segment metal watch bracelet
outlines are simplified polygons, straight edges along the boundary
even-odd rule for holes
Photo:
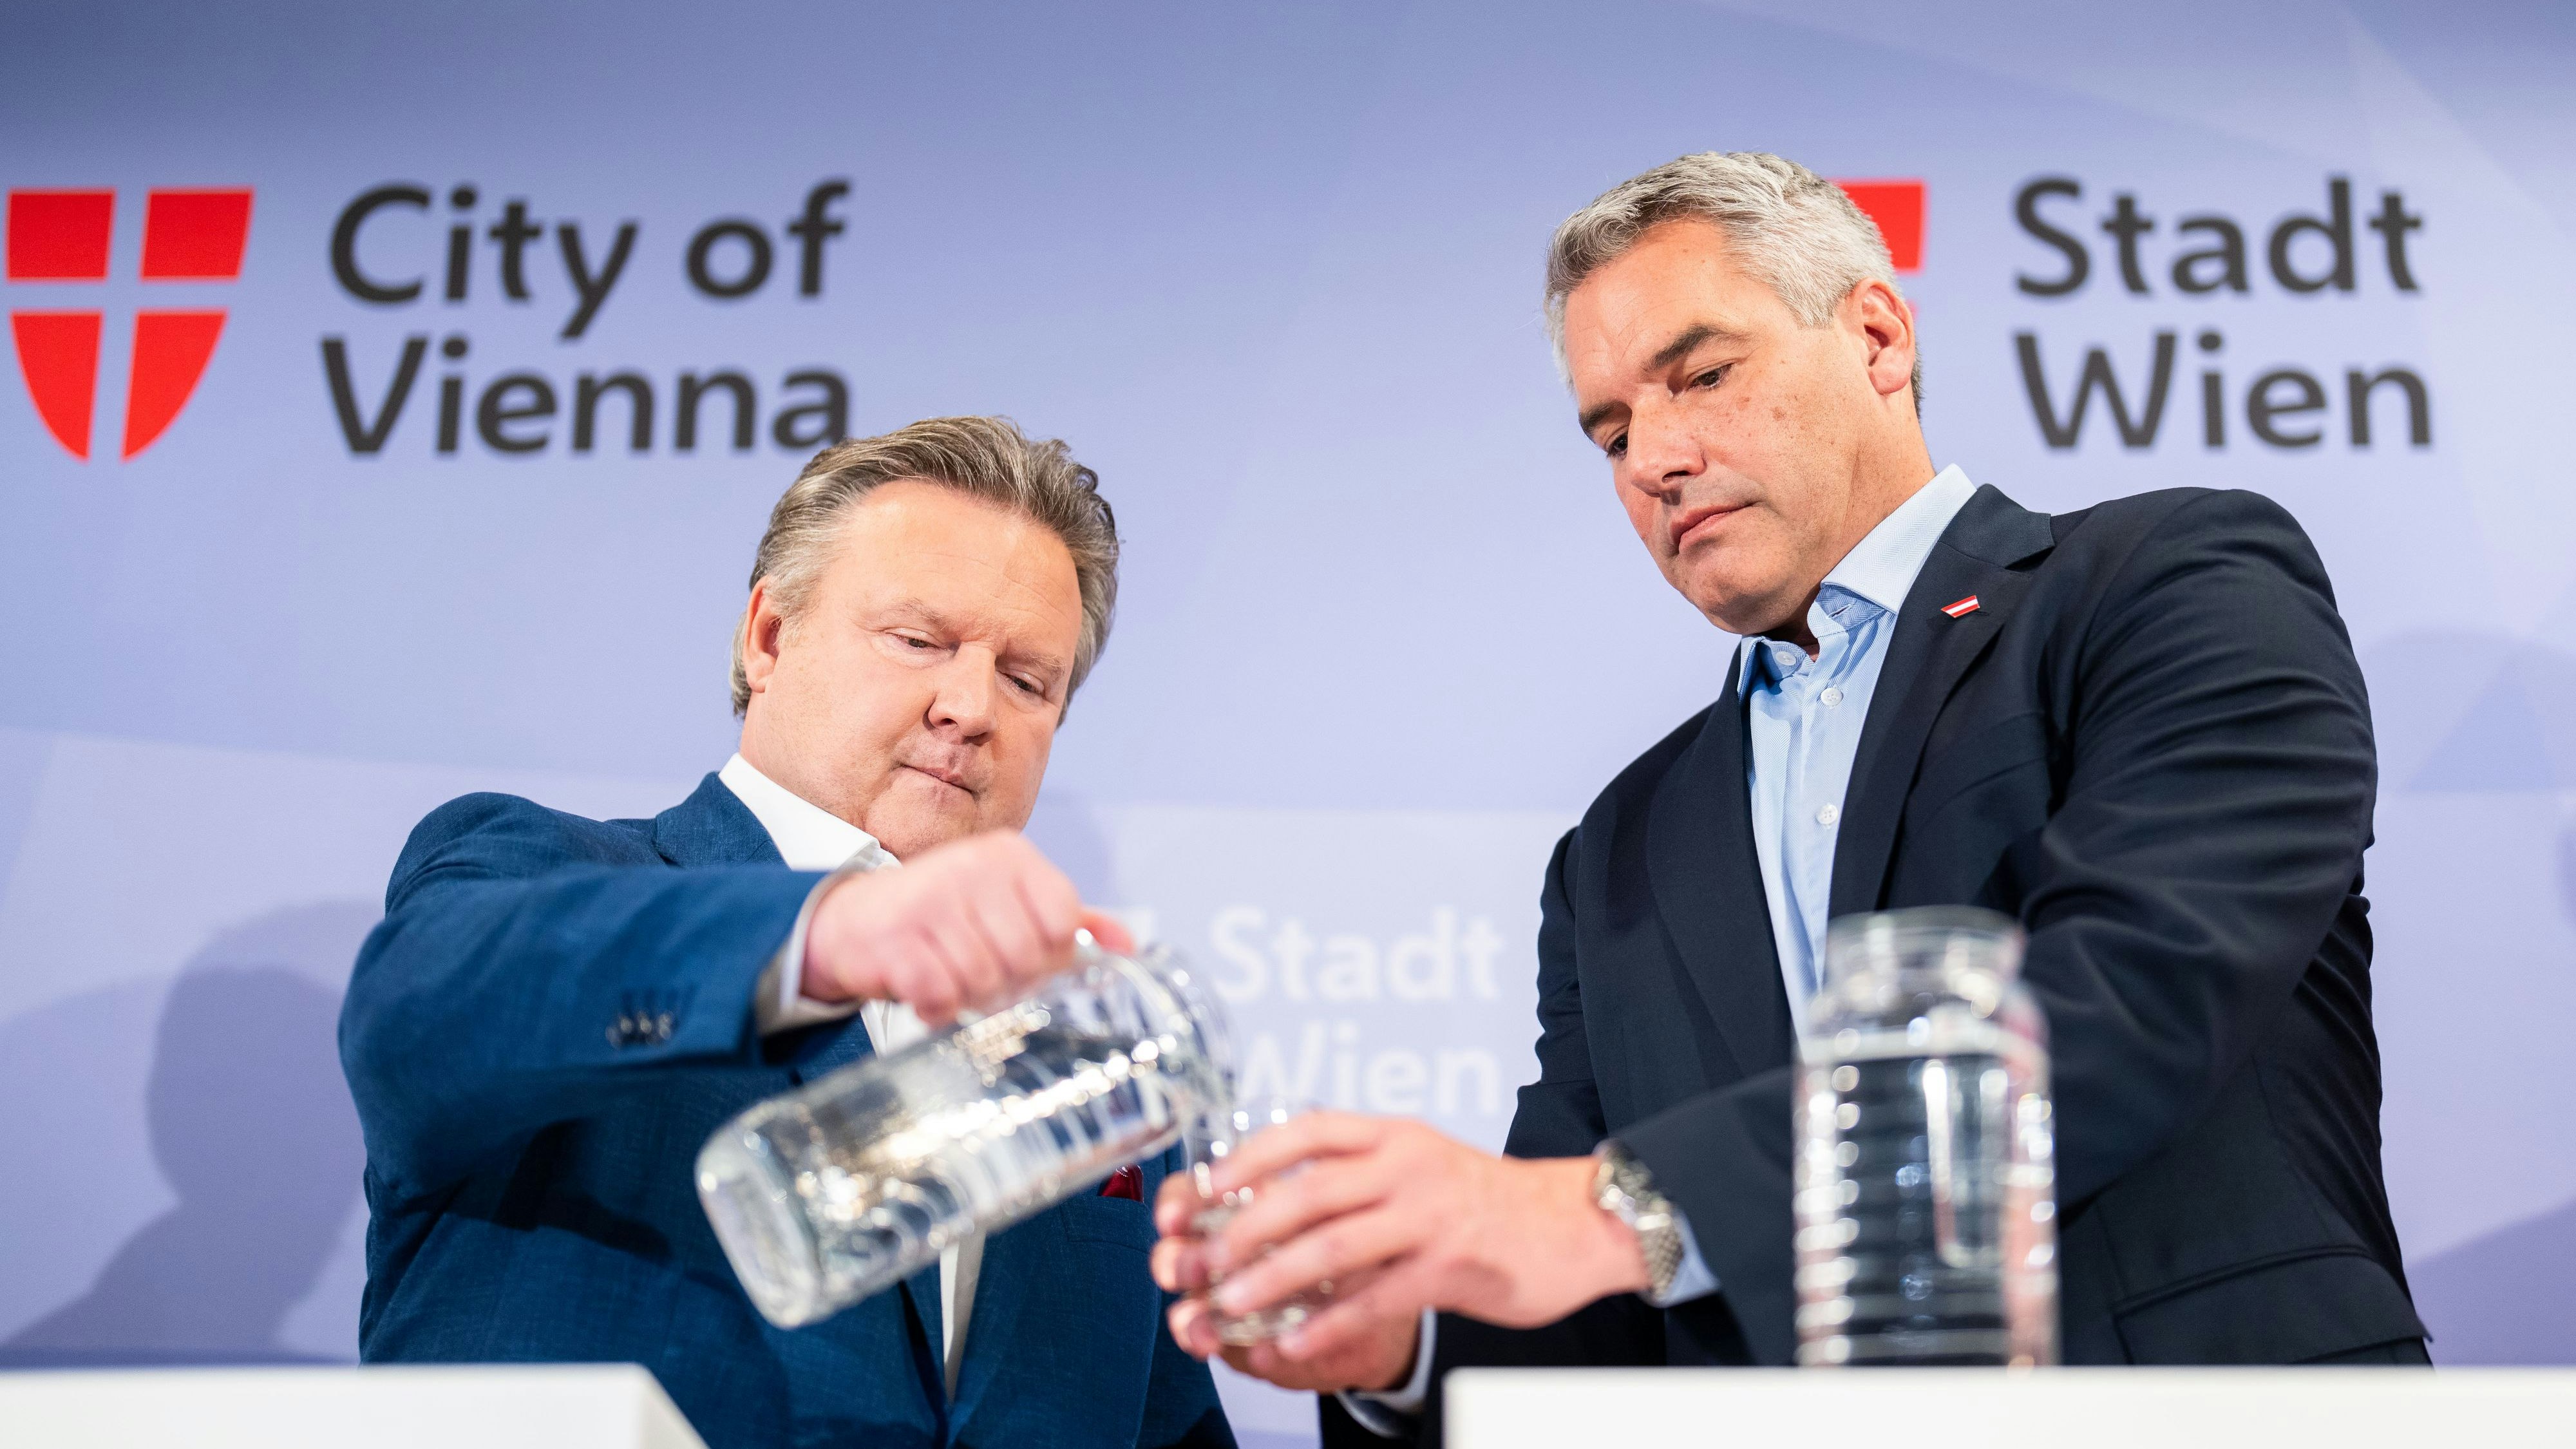
[[[1635,1232],[1651,1279],[1645,1297],[1657,1303],[1670,1291],[1681,1266],[1683,1251],[1682,1235],[1671,1202],[1655,1189],[1650,1171],[1613,1138],[1596,1149],[1592,1193],[1595,1205]]]

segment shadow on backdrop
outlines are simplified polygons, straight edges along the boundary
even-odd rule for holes
[[[2432,1355],[2439,1365],[2576,1365],[2576,1248],[2576,1201],[2463,1244],[2409,1270],[2420,1313],[2433,1335]]]
[[[2433,1355],[2442,1364],[2576,1364],[2576,1202],[2571,1202],[2473,1240],[2429,1260],[2410,1273],[2423,1316],[2434,1335]],[[2561,902],[2571,921],[2576,921],[2576,824],[2562,833],[2557,864]]]
[[[2386,641],[2369,651],[2374,679],[2403,680],[2420,672],[2419,660],[2438,656],[2458,666],[2458,678],[2475,681],[2465,710],[2442,691],[2388,690],[2374,696],[2371,707],[2380,733],[2386,791],[2555,794],[2576,788],[2576,654],[2526,638],[2419,634]],[[2438,1364],[2576,1364],[2576,1202],[2569,1202],[2409,1265],[2408,1276]],[[2576,923],[2576,823],[2561,830],[2555,872],[2560,908]]]
[[[235,1363],[313,1361],[283,1344],[281,1330],[291,1310],[313,1290],[358,1196],[364,1152],[335,1049],[339,986],[377,910],[354,901],[280,911],[220,935],[191,959],[169,991],[160,1018],[147,1090],[148,1132],[154,1159],[178,1203],[118,1248],[85,1295],[23,1329],[0,1348],[0,1363],[11,1366]]]

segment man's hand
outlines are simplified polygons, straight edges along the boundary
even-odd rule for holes
[[[1175,1342],[1200,1360],[1219,1354],[1237,1371],[1295,1391],[1335,1392],[1346,1389],[1384,1390],[1399,1387],[1411,1377],[1419,1340],[1420,1314],[1376,1321],[1332,1351],[1300,1359],[1289,1359],[1276,1344],[1262,1343],[1247,1347],[1220,1344],[1214,1325],[1215,1314],[1203,1294],[1194,1293],[1175,1304],[1168,1317]]]
[[[1075,931],[1087,928],[1105,950],[1133,951],[1133,940],[1114,920],[1083,908],[1074,885],[1017,832],[995,831],[934,846],[897,869],[846,878],[825,895],[809,924],[800,992],[815,1001],[888,1000],[910,1005],[929,1026],[946,1025],[963,1009],[1006,1002],[1034,982],[1071,966]]]
[[[1634,1233],[1595,1206],[1590,1187],[1595,1165],[1590,1158],[1523,1160],[1491,1156],[1411,1121],[1318,1111],[1250,1136],[1215,1169],[1211,1189],[1219,1194],[1258,1182],[1253,1200],[1211,1238],[1188,1237],[1191,1217],[1204,1204],[1186,1177],[1167,1181],[1157,1205],[1156,1277],[1167,1290],[1189,1292],[1217,1277],[1213,1305],[1231,1315],[1266,1307],[1323,1281],[1335,1284],[1331,1304],[1274,1346],[1282,1363],[1346,1370],[1350,1378],[1332,1387],[1386,1388],[1406,1364],[1387,1369],[1398,1324],[1408,1344],[1423,1307],[1446,1309],[1506,1327],[1549,1323],[1605,1295],[1649,1287],[1649,1273]],[[1180,1336],[1201,1326],[1175,1311],[1175,1337],[1194,1352],[1207,1340]],[[1306,1170],[1285,1178],[1274,1175],[1301,1161]]]

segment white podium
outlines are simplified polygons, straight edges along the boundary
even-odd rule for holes
[[[1991,1449],[1995,1446],[2081,1446],[2086,1449],[2213,1449],[2450,1449],[2454,1446],[2576,1444],[2576,1369],[2110,1369],[1803,1372],[1788,1370],[1461,1370],[1446,1379],[1447,1449],[1556,1449],[1577,1444],[1899,1445],[1906,1449]]]
[[[14,1449],[509,1449],[705,1449],[702,1442],[649,1373],[635,1365],[420,1366],[0,1372],[0,1443]]]

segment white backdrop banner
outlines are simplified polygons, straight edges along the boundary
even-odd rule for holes
[[[1922,323],[1935,457],[2044,510],[2176,483],[2254,489],[2282,501],[2317,538],[2369,675],[2383,763],[2373,896],[2389,1188],[2439,1360],[2576,1362],[2576,1129],[2566,1111],[2576,987],[2576,543],[2554,319],[2576,310],[2576,23],[2546,6],[2307,0],[2108,9],[1642,0],[1605,5],[986,6],[90,6],[14,5],[0,62],[9,362],[0,382],[0,1163],[0,1362],[185,1362],[351,1358],[361,1270],[356,1134],[330,1040],[339,992],[406,829],[448,795],[497,788],[596,816],[662,809],[731,750],[724,652],[765,511],[818,442],[947,412],[1007,412],[1099,469],[1129,544],[1118,632],[1064,733],[1033,834],[1097,900],[1138,914],[1208,968],[1234,1009],[1255,1085],[1499,1140],[1531,1061],[1536,892],[1551,843],[1624,762],[1719,692],[1731,646],[1668,591],[1630,535],[1552,370],[1537,315],[1540,251],[1554,222],[1619,178],[1693,149],[1776,149],[1848,182],[1887,230]],[[1239,1427],[1289,1443],[1313,1432],[1303,1402],[1229,1382]]]

